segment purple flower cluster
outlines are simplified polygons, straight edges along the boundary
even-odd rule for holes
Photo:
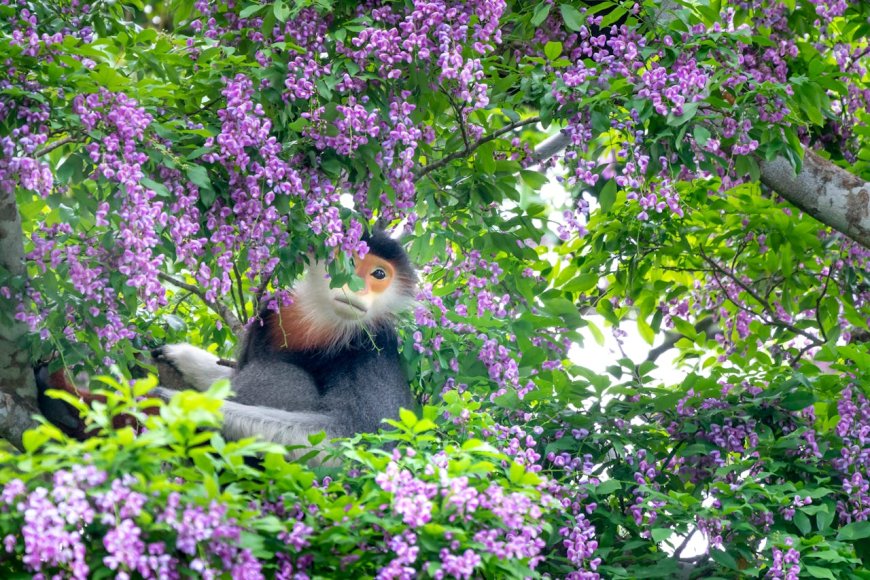
[[[140,150],[152,118],[136,101],[123,94],[102,90],[98,93],[76,96],[73,101],[73,112],[79,115],[83,127],[87,132],[100,131],[103,135],[101,141],[91,141],[85,148],[95,168],[95,174],[90,178],[95,179],[101,176],[118,187],[120,202],[114,212],[118,221],[117,236],[114,250],[118,256],[112,266],[127,277],[127,284],[141,291],[147,307],[153,310],[166,304],[165,291],[157,279],[157,273],[164,257],[154,255],[154,250],[159,242],[159,232],[168,222],[162,201],[155,200],[156,192],[145,187],[141,182],[145,177],[143,166],[148,160],[147,154]],[[97,226],[107,226],[108,201],[104,201],[97,215]]]
[[[97,93],[75,96],[72,110],[78,115],[84,131],[101,133],[101,140],[91,140],[85,148],[95,169],[90,178],[108,181],[110,194],[100,201],[95,215],[96,228],[88,234],[81,232],[75,235],[69,223],[38,223],[32,237],[33,248],[27,256],[41,271],[65,269],[71,285],[85,301],[85,308],[76,309],[70,303],[66,313],[70,324],[65,331],[71,334],[76,328],[94,323],[83,311],[93,317],[102,312],[106,320],[92,326],[108,350],[121,340],[134,338],[135,334],[124,322],[120,310],[123,290],[113,281],[112,274],[118,271],[125,276],[124,284],[137,289],[146,307],[152,310],[166,304],[165,292],[156,276],[164,258],[155,252],[161,229],[168,223],[162,201],[156,201],[156,193],[142,184],[145,177],[143,169],[148,157],[141,150],[151,118],[135,101],[122,94],[102,90]],[[29,297],[43,313],[33,316],[19,309],[19,317],[34,326],[41,323],[45,310],[42,297],[33,291]],[[101,238],[103,228],[115,230],[113,243],[109,246]]]
[[[339,115],[333,124],[338,134],[332,135],[329,131],[324,130],[327,126],[325,121],[320,119],[326,108],[321,107],[309,113],[303,113],[301,117],[310,119],[313,126],[305,129],[302,134],[313,138],[315,147],[322,150],[328,147],[335,149],[339,154],[350,156],[360,147],[368,143],[369,138],[375,138],[380,134],[379,111],[375,109],[369,112],[363,104],[369,100],[366,96],[361,99],[361,103],[357,102],[356,98],[350,96],[347,105],[338,105],[336,109]]]
[[[416,577],[416,571],[413,565],[416,561],[419,553],[420,548],[416,545],[417,539],[416,533],[410,530],[406,531],[387,540],[387,548],[396,555],[387,565],[379,570],[377,576],[377,580],[409,580]]]
[[[526,561],[530,568],[535,568],[540,561],[546,544],[542,536],[541,524],[545,511],[558,505],[549,493],[543,492],[537,499],[518,492],[508,492],[499,484],[491,483],[482,488],[466,476],[452,476],[448,474],[446,455],[437,456],[426,466],[422,477],[415,477],[409,469],[401,467],[401,453],[394,450],[393,459],[375,480],[381,488],[392,495],[391,508],[411,528],[389,540],[388,547],[397,555],[379,574],[378,578],[402,578],[413,577],[419,549],[415,529],[431,521],[434,514],[438,514],[452,525],[477,528],[472,537],[479,550],[467,548],[460,553],[460,542],[452,538],[452,533],[447,533],[448,547],[441,549],[437,565],[430,562],[428,571],[437,577],[470,578],[482,561],[481,552],[490,554],[500,559],[514,559]],[[481,513],[492,517],[492,525],[481,524]],[[409,459],[417,454],[409,448],[407,455]]]
[[[413,11],[401,13],[388,6],[371,11],[375,25],[363,29],[347,44],[339,44],[338,51],[353,59],[363,70],[373,66],[383,68],[385,79],[397,79],[406,74],[406,67],[413,63],[427,63],[439,72],[438,81],[447,86],[451,86],[456,99],[463,104],[463,115],[488,105],[487,86],[482,82],[483,70],[479,58],[464,58],[463,49],[470,32],[475,53],[484,55],[493,49],[493,44],[501,41],[499,22],[505,7],[504,0],[476,0],[469,2],[449,2],[442,0],[415,3]]]
[[[0,193],[4,195],[13,195],[17,186],[35,192],[45,198],[49,195],[53,186],[53,176],[49,165],[39,160],[35,154],[38,148],[46,142],[48,133],[49,105],[26,101],[16,102],[0,98],[0,121],[7,122],[14,119],[18,120],[19,125],[11,130],[10,134],[0,138]],[[0,80],[0,88],[12,88],[12,83],[7,80]]]
[[[5,0],[1,3],[5,5],[19,6],[11,23],[10,46],[20,47],[23,54],[28,57],[45,59],[51,62],[56,62],[59,47],[66,37],[76,38],[88,43],[92,41],[94,37],[93,27],[86,23],[91,13],[91,4],[77,0],[72,0],[57,8],[56,12],[63,20],[63,25],[53,33],[39,32],[40,21],[36,14],[32,11],[33,7],[27,0]],[[65,62],[61,61],[61,66],[67,66]]]
[[[765,578],[770,578],[778,580],[799,580],[801,568],[800,563],[800,553],[793,546],[793,540],[790,538],[786,538],[785,543],[787,550],[783,550],[777,547],[772,548],[773,561],[767,573],[765,574]]]
[[[106,473],[90,465],[77,465],[70,469],[56,472],[50,489],[39,485],[31,490],[19,479],[13,479],[0,488],[0,509],[9,517],[21,519],[20,534],[10,534],[3,539],[6,553],[20,553],[21,561],[27,570],[44,577],[53,570],[73,578],[88,578],[94,565],[105,566],[122,579],[136,575],[146,578],[178,578],[182,564],[206,578],[215,578],[228,571],[232,578],[262,578],[261,565],[249,550],[238,546],[242,530],[226,513],[226,507],[213,503],[207,508],[193,504],[183,504],[178,493],[171,493],[163,506],[146,508],[147,496],[132,489],[139,484],[136,478],[128,475],[108,482]],[[142,525],[147,520],[153,533],[164,528],[173,532],[158,539],[149,539]],[[93,537],[97,523],[104,527],[101,552]],[[293,533],[301,536],[306,531],[293,529]],[[104,553],[98,563],[93,557]]]
[[[838,457],[831,462],[842,475],[842,488],[845,496],[837,502],[837,510],[841,523],[870,520],[870,402],[864,394],[855,387],[849,386],[842,391],[837,406],[840,418],[835,429],[836,434],[842,439],[842,446]]]
[[[306,100],[313,98],[316,94],[316,81],[332,71],[328,58],[321,62],[321,55],[325,53],[327,48],[325,42],[329,23],[332,18],[328,15],[321,15],[313,8],[305,8],[299,12],[296,18],[290,19],[284,26],[283,30],[277,25],[272,32],[273,42],[291,42],[304,50],[290,54],[287,64],[287,76],[284,82],[285,91],[282,97],[288,101],[295,99]]]
[[[385,472],[378,475],[375,480],[383,490],[393,494],[393,508],[397,514],[401,515],[405,523],[412,527],[419,527],[429,522],[432,516],[433,504],[432,500],[437,493],[437,485],[425,482],[413,476],[409,470],[400,468],[396,462],[390,462]]]
[[[669,70],[662,66],[654,64],[640,75],[640,83],[642,88],[637,93],[639,97],[648,98],[652,103],[655,110],[662,115],[672,114],[677,117],[683,116],[685,104],[699,101],[703,99],[709,77],[709,70],[702,67],[688,54],[681,54]]]

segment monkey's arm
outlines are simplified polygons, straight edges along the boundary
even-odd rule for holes
[[[241,404],[227,399],[222,409],[224,415],[223,434],[227,439],[234,440],[257,436],[265,440],[284,445],[297,445],[310,446],[307,436],[324,431],[329,439],[345,435],[346,430],[342,428],[341,423],[332,416],[326,413],[286,411],[279,409]],[[158,387],[150,391],[167,402],[177,392],[170,389]]]
[[[207,390],[215,381],[225,378],[229,379],[234,371],[231,367],[220,365],[218,357],[204,350],[188,344],[177,344],[165,345],[153,350],[152,354],[158,367],[161,384],[176,390],[187,388],[203,391]]]
[[[325,430],[328,439],[340,436],[341,429],[337,420],[330,415],[313,412],[291,412],[273,408],[249,406],[226,400],[223,410],[225,418],[222,432],[229,439],[239,439],[247,437],[258,436],[266,440],[285,445],[302,445],[309,446],[308,436]]]

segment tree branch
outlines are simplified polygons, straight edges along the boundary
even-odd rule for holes
[[[705,253],[703,249],[699,247],[699,254],[703,260],[709,264],[713,269],[729,279],[756,301],[761,306],[763,313],[758,313],[730,297],[722,282],[714,271],[713,275],[723,292],[726,299],[738,308],[752,315],[760,318],[769,324],[788,330],[807,339],[815,346],[820,346],[824,344],[820,339],[788,322],[779,318],[768,302],[733,273],[728,271]]]
[[[761,161],[761,182],[814,218],[851,238],[865,247],[870,249],[870,184],[811,151],[806,151],[801,169],[798,174],[786,159],[780,156],[771,161]]]
[[[658,357],[675,346],[675,343],[685,336],[678,332],[667,332],[662,344],[650,350],[646,360],[648,362],[655,362]],[[716,327],[716,322],[711,318],[707,318],[697,323],[694,327],[697,333],[708,332]]]
[[[235,335],[240,336],[244,330],[244,326],[235,314],[228,308],[219,302],[207,300],[205,291],[199,287],[179,280],[168,274],[162,272],[158,272],[158,278],[171,284],[177,287],[188,291],[200,298],[208,307],[218,313],[230,327]]]
[[[75,141],[75,137],[73,135],[69,135],[63,138],[62,138],[57,141],[53,142],[38,150],[34,153],[34,157],[38,158],[47,154],[53,151],[58,148]]]
[[[866,248],[870,248],[870,184],[807,149],[800,172],[796,173],[790,162],[783,156],[778,156],[771,161],[761,160],[760,165],[762,183],[812,217],[851,238]],[[570,138],[563,130],[539,144],[535,151],[535,162],[543,162],[566,148],[570,142]]]
[[[467,157],[482,145],[495,139],[520,127],[540,122],[540,116],[535,116],[530,118],[511,123],[501,128],[471,144],[461,151],[455,152],[437,161],[418,170],[415,176],[415,182],[431,172],[441,168],[453,161],[460,158]]]

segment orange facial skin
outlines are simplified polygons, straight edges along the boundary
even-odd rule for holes
[[[389,288],[395,276],[395,270],[392,264],[386,260],[370,253],[368,253],[363,259],[355,258],[356,274],[365,282],[365,288],[355,293],[358,295],[364,295],[368,293],[372,293],[376,295],[381,294]]]

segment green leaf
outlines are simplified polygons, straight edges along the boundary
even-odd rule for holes
[[[794,517],[793,521],[798,528],[805,537],[810,534],[812,526],[808,516],[801,512],[797,512]]]
[[[421,433],[427,431],[436,430],[437,426],[434,422],[428,419],[421,419],[414,425],[413,430],[414,433]]]
[[[584,20],[583,15],[574,7],[568,4],[561,4],[560,7],[561,14],[565,24],[568,29],[576,32],[581,30]]]
[[[599,495],[608,495],[613,493],[621,489],[621,483],[617,480],[612,479],[604,481],[594,488],[595,493]]]
[[[592,272],[589,272],[580,274],[569,281],[562,287],[564,291],[573,292],[585,292],[597,286],[600,279],[599,274]]]
[[[283,0],[276,0],[273,5],[273,12],[276,19],[281,22],[286,22],[290,15],[290,10],[285,1]]]
[[[310,434],[308,436],[308,440],[311,446],[316,446],[322,442],[326,437],[325,432],[321,431],[321,432]]]
[[[652,539],[657,543],[663,542],[669,538],[673,534],[673,530],[668,528],[654,528],[651,532]]]
[[[819,578],[823,578],[832,580],[836,580],[836,578],[831,571],[827,568],[817,567],[819,566],[806,565],[806,570],[812,577]]]
[[[694,138],[697,144],[702,147],[706,145],[710,138],[711,134],[709,130],[704,127],[700,125],[695,125],[693,132]]]
[[[615,203],[617,191],[617,185],[615,180],[609,180],[602,189],[598,197],[601,212],[605,213],[609,212]]]
[[[672,126],[679,126],[683,125],[692,119],[696,114],[700,105],[700,102],[690,102],[683,105],[682,115],[676,115],[672,112],[668,114],[667,121],[667,125]]]
[[[837,536],[837,540],[848,541],[852,541],[870,537],[870,521],[862,521],[860,522],[854,522],[841,528]]]
[[[526,471],[525,467],[515,462],[512,462],[509,471],[509,480],[513,483],[519,483],[522,479]]]
[[[734,570],[738,570],[738,566],[737,561],[734,556],[727,552],[722,550],[712,549],[710,551],[710,555],[714,561],[727,568]]]
[[[544,22],[549,14],[551,5],[545,2],[541,2],[535,9],[532,18],[530,22],[533,26],[537,27]]]
[[[212,189],[212,185],[208,175],[208,171],[204,167],[197,165],[192,165],[187,168],[185,172],[190,181],[201,188]]]
[[[253,4],[243,9],[239,12],[239,17],[244,18],[249,18],[263,9],[268,5],[265,4]]]
[[[834,512],[828,509],[823,511],[819,511],[816,515],[816,524],[819,531],[823,533],[829,528],[835,516]]]
[[[652,345],[654,341],[655,337],[655,332],[651,326],[642,318],[637,318],[637,327],[639,332],[641,336],[648,344]]]
[[[550,60],[554,60],[558,58],[562,53],[563,46],[561,42],[555,42],[551,41],[546,44],[544,48],[544,52],[546,57]]]
[[[170,196],[170,193],[166,186],[160,183],[154,181],[148,178],[143,178],[140,183],[147,188],[150,189],[162,197],[166,197]]]
[[[627,8],[621,5],[617,5],[612,11],[603,17],[600,27],[603,29],[609,27],[613,24],[620,20],[627,12]]]
[[[793,411],[799,411],[811,405],[816,401],[816,398],[811,391],[805,391],[801,390],[790,393],[782,400],[781,405],[785,409]]]
[[[418,420],[414,412],[403,408],[402,407],[399,411],[401,422],[405,425],[409,427],[413,427],[418,421]]]
[[[537,171],[527,170],[520,170],[520,175],[524,183],[536,191],[549,182],[547,176],[542,173]]]

